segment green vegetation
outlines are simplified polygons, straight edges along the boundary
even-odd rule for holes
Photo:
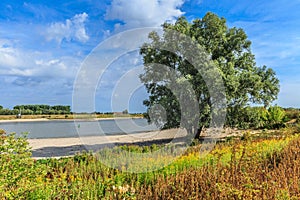
[[[249,103],[262,104],[267,108],[271,102],[276,99],[279,91],[279,80],[276,78],[275,73],[272,69],[265,66],[260,67],[256,66],[255,57],[251,52],[251,43],[247,38],[246,33],[240,28],[228,28],[226,24],[226,20],[212,13],[208,13],[201,19],[196,19],[190,23],[183,17],[179,18],[174,24],[165,23],[163,26],[164,33],[161,37],[156,31],[149,34],[150,43],[147,43],[142,46],[140,53],[143,57],[145,73],[140,76],[141,81],[143,82],[150,96],[144,103],[148,108],[150,115],[145,116],[149,119],[152,111],[156,112],[157,105],[161,105],[166,111],[166,119],[162,128],[171,128],[181,126],[192,132],[200,133],[202,127],[208,126],[211,122],[212,116],[216,118],[222,117],[222,110],[215,110],[225,103],[227,110],[227,125],[235,127],[240,120],[240,112],[244,110]],[[160,124],[162,120],[160,117],[153,117],[153,121]],[[274,119],[272,126],[276,124],[281,119]],[[186,37],[190,38],[197,43],[197,45],[190,42]],[[224,91],[221,90],[221,79],[224,84]],[[197,108],[200,113],[193,114]],[[226,96],[226,103],[225,101],[221,98]],[[211,81],[213,85],[207,85]],[[198,65],[202,68],[197,69]]]
[[[71,110],[70,106],[58,105],[53,106],[47,105],[16,105],[12,110],[8,109],[3,109],[2,105],[0,108],[0,115],[16,115],[20,113],[23,115],[46,115],[65,114],[71,114]]]
[[[3,130],[0,130],[0,171],[1,169],[0,178],[0,199],[17,199],[26,197],[36,188],[35,184],[35,180],[39,175],[40,169],[34,163],[34,159],[30,158],[31,154],[30,149],[26,140],[26,135],[17,139],[14,134],[7,135]]]
[[[2,107],[4,106],[0,106],[0,120],[10,120],[18,118],[17,114],[21,113],[21,118],[24,119],[38,119],[42,118],[51,119],[77,119],[100,118],[104,118],[125,117],[135,117],[142,118],[144,115],[140,113],[128,113],[128,110],[125,110],[122,112],[115,113],[111,112],[105,112],[83,113],[72,113],[71,110],[70,106],[57,105],[53,106],[47,105],[16,105],[12,110],[5,108]]]
[[[276,129],[284,127],[286,122],[294,118],[289,118],[284,109],[278,106],[271,106],[267,109],[263,107],[252,107],[246,106],[248,107],[241,108],[239,112],[236,114],[234,118],[229,115],[227,117],[227,126],[242,129],[247,129],[251,128],[258,129],[265,129],[263,128],[272,129]],[[295,116],[291,116],[289,117],[294,117]]]
[[[300,115],[300,109],[292,108],[286,108],[284,109],[286,114],[287,120],[295,120],[295,122],[299,121]]]
[[[99,152],[84,152],[68,158],[36,160],[32,158],[26,135],[17,138],[14,134],[7,134],[0,129],[0,199],[300,199],[300,128],[299,121],[300,113],[298,109],[286,109],[269,105],[277,96],[279,89],[279,83],[273,70],[265,66],[256,67],[254,56],[250,50],[251,43],[242,29],[227,27],[225,19],[208,12],[202,19],[197,19],[190,23],[184,18],[180,18],[173,24],[164,23],[164,34],[161,38],[156,32],[149,35],[151,42],[143,46],[140,51],[145,63],[145,74],[139,76],[151,95],[145,104],[149,109],[148,119],[153,115],[159,125],[162,122],[160,108],[155,106],[162,105],[166,110],[166,122],[162,128],[168,128],[182,126],[189,131],[199,131],[210,123],[213,115],[218,116],[212,109],[219,100],[215,95],[212,99],[202,74],[195,70],[187,57],[186,40],[176,40],[176,44],[170,43],[176,36],[167,30],[175,30],[184,34],[200,44],[199,48],[205,49],[205,53],[194,57],[195,63],[206,66],[208,79],[216,81],[213,65],[220,71],[226,92],[219,95],[226,95],[226,126],[242,129],[278,129],[277,131],[263,130],[258,134],[252,135],[246,131],[242,137],[230,137],[214,146],[214,150],[208,151],[206,145],[195,139],[192,146],[154,144],[150,146],[127,145],[104,149]],[[17,114],[21,111],[24,117],[69,118],[140,116],[129,114],[127,109],[119,113],[84,113],[71,115],[70,106],[28,105],[18,105],[11,110],[0,107],[0,114],[10,117]],[[164,68],[160,71],[162,64],[177,72],[163,80],[156,80],[161,74],[166,75]],[[103,163],[104,158],[109,158],[112,163],[123,163],[115,168],[110,168]],[[177,55],[156,47],[168,47],[176,45],[174,49],[182,54]],[[177,95],[168,86],[171,82],[182,86]],[[186,100],[185,105],[193,110],[181,110],[178,100]],[[187,148],[183,154],[174,159],[178,149],[183,147]],[[189,98],[192,90],[197,94],[196,103]],[[249,107],[250,103],[264,104],[264,107]],[[195,115],[190,114],[198,105],[200,112]],[[131,158],[132,152],[140,156]],[[154,157],[148,157],[146,153],[153,153]],[[206,60],[208,54],[213,61]],[[185,116],[185,121],[181,121],[181,115]],[[145,170],[149,172],[135,173]]]
[[[53,106],[45,105],[17,105],[12,109],[19,111],[21,111],[23,115],[29,114],[69,114],[71,113],[71,109],[70,106],[57,105]]]
[[[212,151],[199,155],[201,144],[189,147],[185,153],[170,164],[159,170],[146,173],[136,173],[122,172],[130,165],[125,165],[120,169],[113,169],[106,166],[98,159],[97,154],[83,153],[70,158],[35,160],[30,157],[30,150],[25,137],[15,138],[13,134],[8,135],[1,131],[1,150],[0,165],[1,169],[0,182],[0,199],[7,199],[131,199],[180,199],[184,198],[197,199],[217,199],[221,197],[225,199],[277,199],[297,199],[300,195],[299,179],[300,175],[300,137],[294,134],[297,128],[284,129],[274,137],[266,138],[262,135],[249,136],[246,132],[243,138],[233,138],[224,143],[219,143]],[[111,159],[126,159],[127,152],[145,153],[157,151],[163,147],[159,145],[145,146],[123,146],[103,150],[101,155],[115,153],[116,157]],[[173,147],[169,147],[170,152],[158,155],[157,159],[143,159],[141,165],[134,163],[137,168],[147,163],[149,169],[158,164],[165,165],[171,154]],[[119,154],[121,148],[125,153]]]

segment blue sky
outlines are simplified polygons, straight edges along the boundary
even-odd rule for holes
[[[281,89],[278,99],[275,103],[284,107],[300,107],[300,15],[300,0],[288,1],[281,0],[267,1],[261,0],[257,1],[247,0],[242,1],[226,0],[118,0],[109,1],[75,0],[33,0],[29,1],[13,0],[1,0],[0,5],[0,88],[1,97],[0,104],[10,109],[17,104],[72,104],[72,98],[74,81],[82,64],[91,51],[100,43],[117,33],[134,28],[157,27],[165,21],[172,21],[183,14],[190,20],[203,17],[207,11],[211,11],[227,19],[229,27],[235,26],[243,28],[252,42],[252,52],[256,55],[257,66],[266,65],[274,69],[280,81]],[[100,111],[111,111],[112,92],[115,85],[123,76],[141,62],[136,60],[136,53],[130,53],[122,57],[126,62],[116,60],[104,74],[103,78],[100,82],[95,95],[95,110]],[[123,105],[114,109],[119,110],[128,109],[132,112],[138,112],[146,110],[141,103],[146,94],[143,89],[139,88],[132,94],[127,107]]]

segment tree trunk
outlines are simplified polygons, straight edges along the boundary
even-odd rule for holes
[[[201,127],[199,128],[195,131],[195,134],[194,139],[198,139],[199,141],[201,133],[203,129],[203,127]]]
[[[192,129],[194,128],[186,128],[187,132],[187,138],[189,141],[190,142],[194,139],[200,140],[201,138],[201,133],[203,129],[203,127],[200,127],[194,130]]]

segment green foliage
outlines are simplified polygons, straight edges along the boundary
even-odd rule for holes
[[[18,113],[18,112],[15,111],[17,110],[12,110],[4,108],[0,110],[0,115],[14,115]]]
[[[53,106],[47,105],[15,105],[12,110],[6,108],[0,107],[0,115],[16,115],[20,113],[20,111],[22,115],[30,115],[55,114],[70,114],[71,112],[71,108],[70,106],[58,105]]]
[[[122,114],[129,114],[128,110],[126,109],[122,111]]]
[[[26,199],[30,193],[35,188],[35,184],[31,184],[35,182],[35,180],[37,171],[34,165],[34,161],[31,158],[31,153],[26,138],[26,134],[23,135],[23,137],[16,138],[14,133],[12,134],[6,134],[4,130],[0,130],[0,172],[0,199]],[[38,171],[42,171],[41,167]]]
[[[241,194],[244,198],[262,193],[268,197],[275,195],[279,197],[288,196],[295,196],[300,193],[297,182],[289,182],[299,178],[299,148],[300,140],[297,136],[263,140],[255,140],[248,134],[244,134],[244,139],[218,144],[213,151],[198,155],[202,148],[201,144],[191,147],[181,156],[160,170],[146,173],[130,173],[107,167],[93,153],[82,153],[69,158],[54,159],[43,159],[35,161],[31,159],[28,144],[25,138],[15,138],[13,134],[7,135],[1,130],[0,185],[0,199],[150,199],[165,194],[175,199],[181,197],[180,199],[192,198],[199,199],[195,196],[200,194],[212,199],[220,194],[230,199]],[[158,151],[164,145],[141,146],[131,145],[107,149],[102,153],[116,153],[120,150],[125,151],[123,155],[117,154],[111,159],[126,159],[127,152],[146,153]],[[169,156],[158,153],[157,159],[145,158],[139,167],[145,166],[145,162],[150,167],[160,162],[164,164]],[[122,168],[130,167],[130,163]],[[288,170],[289,174],[281,173]],[[290,153],[285,155],[281,152]],[[280,191],[273,194],[276,190]]]
[[[285,118],[285,112],[281,107],[277,106],[273,106],[268,109],[267,115],[268,123],[268,127],[275,128],[280,128],[284,126]]]
[[[247,106],[247,107],[236,109],[231,108],[233,107],[228,108],[227,115],[227,125],[231,127],[234,127],[242,129],[255,128],[263,128],[265,125],[267,121],[267,114],[268,110],[263,107],[251,107]]]
[[[228,113],[233,112],[237,112],[234,114],[228,114],[227,117],[227,125],[229,126],[238,128],[243,129],[255,128],[256,129],[266,128],[271,129],[275,129],[284,127],[287,120],[287,118],[284,109],[278,106],[271,106],[267,109],[263,107],[252,107],[248,106],[237,110],[232,111],[229,108]]]
[[[165,23],[163,26],[164,34],[161,36],[154,32],[149,34],[150,43],[145,44],[140,48],[140,53],[143,57],[145,72],[140,77],[150,95],[148,100],[144,102],[149,111],[158,104],[162,106],[166,112],[166,120],[163,128],[172,128],[184,124],[184,128],[190,130],[194,127],[199,127],[208,126],[213,115],[217,115],[219,113],[212,113],[212,108],[217,100],[209,91],[206,84],[205,79],[217,81],[214,77],[214,72],[212,66],[216,66],[218,71],[221,75],[225,88],[228,111],[227,115],[229,115],[227,124],[231,126],[239,126],[240,120],[238,120],[241,112],[249,112],[243,108],[250,103],[264,104],[266,106],[276,99],[279,91],[279,80],[277,79],[273,70],[264,66],[260,67],[256,66],[254,55],[251,52],[251,43],[247,38],[246,33],[240,28],[228,28],[226,24],[226,20],[212,13],[208,13],[201,19],[196,19],[190,23],[183,17],[179,18],[174,24]],[[199,44],[198,49],[203,52],[191,59],[199,66],[204,66],[200,74],[191,63],[187,54],[192,53],[184,39],[175,36],[168,30],[175,30],[191,38]],[[193,108],[190,112],[191,114],[194,108],[193,102],[180,105],[184,100],[189,99],[189,91],[194,91],[196,96],[199,109],[199,116],[190,116],[182,110],[187,105]],[[183,90],[178,91],[178,95],[171,90],[173,84],[180,83]],[[182,115],[186,115],[191,122],[182,122]],[[176,54],[163,49],[175,48]],[[207,60],[208,54],[212,61]],[[170,70],[165,69],[163,66],[167,66]],[[157,78],[162,76],[163,80]],[[191,88],[184,86],[191,85]],[[172,69],[176,72],[171,73]],[[182,80],[179,75],[183,76]],[[251,119],[253,114],[250,113]],[[182,96],[186,98],[181,99]]]
[[[23,115],[28,115],[37,114],[41,115],[42,114],[69,114],[71,113],[71,109],[70,106],[58,105],[53,106],[47,105],[17,105],[13,108],[15,112],[16,111],[20,112],[20,110]]]

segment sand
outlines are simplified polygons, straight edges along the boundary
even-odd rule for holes
[[[167,143],[171,141],[177,141],[186,136],[186,131],[183,129],[169,129],[171,130],[158,131],[139,133],[124,135],[102,136],[96,136],[76,138],[60,138],[38,139],[28,139],[29,144],[32,149],[32,157],[36,159],[54,157],[56,158],[75,155],[75,154],[83,151],[98,150],[104,147],[109,146],[128,144],[146,145]]]

